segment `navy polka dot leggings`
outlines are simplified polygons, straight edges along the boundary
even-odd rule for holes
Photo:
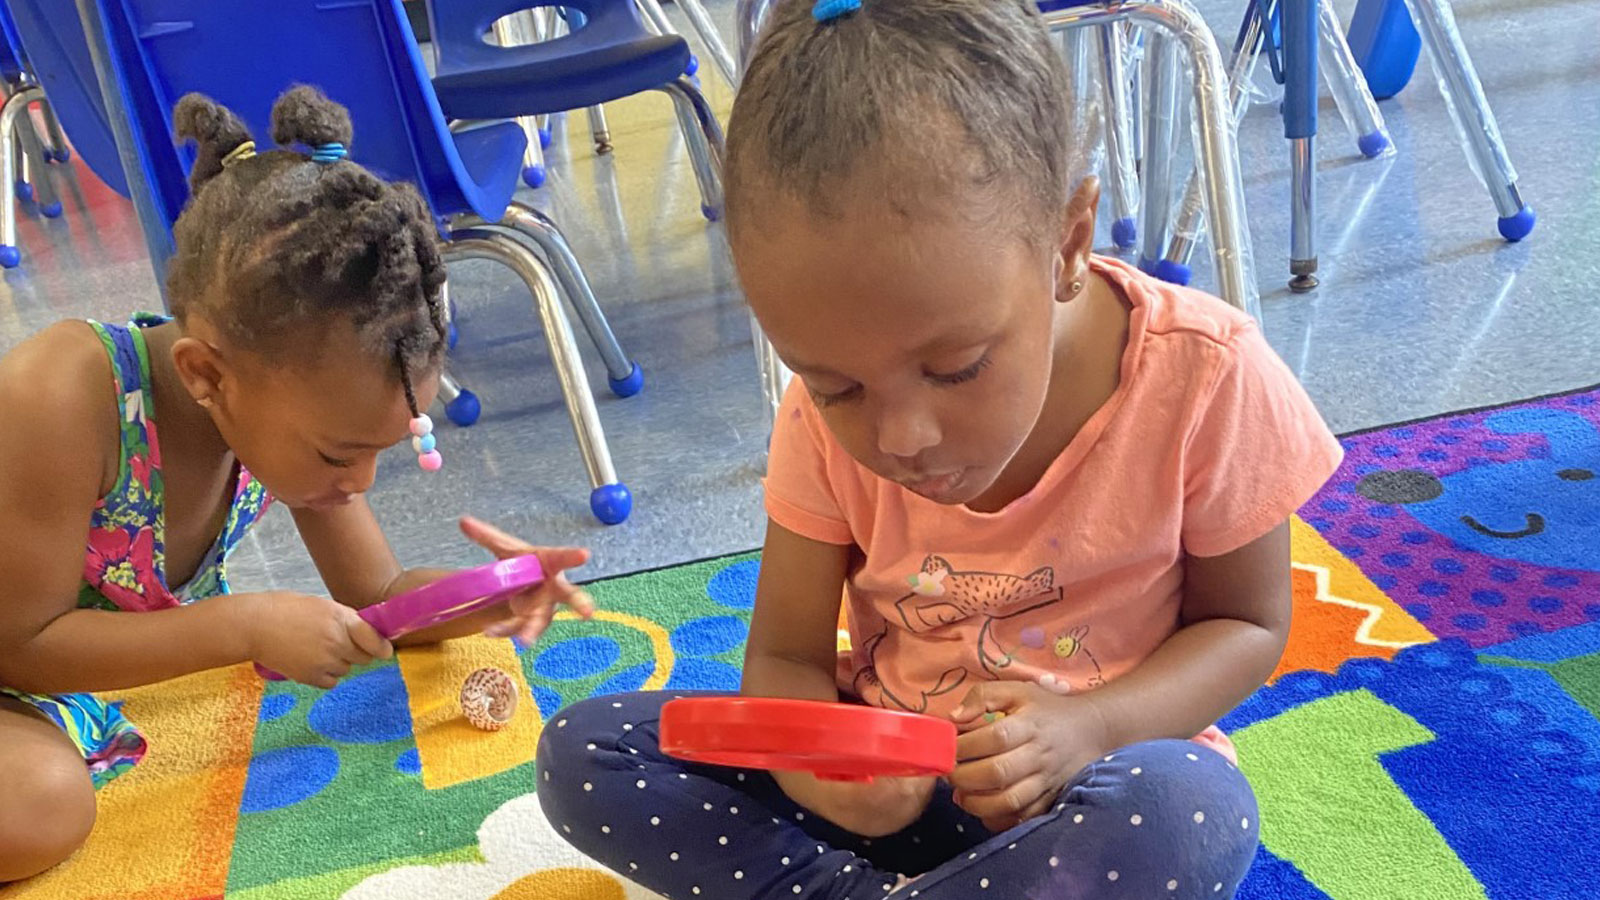
[[[793,803],[766,772],[694,765],[665,756],[658,747],[659,708],[674,694],[640,693],[596,698],[574,705],[546,724],[538,750],[538,795],[547,818],[577,848],[622,875],[673,900],[699,896],[719,900],[873,900],[877,898],[1040,900],[1231,898],[1249,867],[1257,845],[1256,802],[1245,777],[1218,754],[1189,741],[1166,740],[1132,745],[1090,765],[1071,780],[1051,812],[996,835],[953,803],[948,787],[941,785],[924,817],[897,835],[869,840],[837,828]],[[895,891],[901,875],[921,876]]]

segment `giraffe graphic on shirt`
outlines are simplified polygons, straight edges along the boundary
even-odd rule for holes
[[[976,571],[956,571],[945,558],[929,554],[918,573],[908,578],[911,590],[894,605],[900,622],[887,622],[883,632],[869,639],[863,647],[868,663],[855,675],[853,688],[866,702],[925,713],[932,699],[956,691],[973,676],[997,679],[1024,647],[1006,651],[994,633],[997,624],[1061,603],[1063,590],[1056,586],[1053,567],[1042,567],[1024,576]],[[911,648],[902,645],[927,643],[916,638],[937,638],[941,630],[981,618],[975,653],[963,653],[965,659],[976,663],[982,674],[967,664],[953,665],[942,671],[933,684],[903,685],[879,660]]]

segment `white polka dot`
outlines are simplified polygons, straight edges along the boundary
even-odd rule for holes
[[[692,886],[692,892],[694,895],[698,895],[702,892],[698,886]]]
[[[570,826],[564,824],[562,827],[564,833],[571,834],[572,830]]]
[[[1130,818],[1130,824],[1136,827],[1141,825],[1143,821],[1142,815],[1138,814],[1133,814]]]
[[[1018,847],[1016,843],[1012,843],[1006,848],[1009,850],[1014,850]]]
[[[986,889],[989,887],[990,883],[989,879],[984,878],[980,880],[979,885],[981,889]]]
[[[1247,830],[1250,825],[1249,818],[1244,818],[1241,823],[1241,827]]]
[[[842,868],[842,872],[847,873],[851,872],[853,867],[847,864]]]
[[[589,782],[584,782],[583,789],[587,792],[592,792],[594,786]]]
[[[798,821],[803,821],[805,817],[804,812],[797,812],[795,815],[795,819]]]
[[[956,829],[958,833],[965,833],[964,825],[960,824],[956,824]]]
[[[1135,767],[1131,769],[1131,774],[1136,776],[1141,775],[1143,771],[1141,767]]]
[[[736,870],[733,874],[734,880],[742,880],[744,877],[744,872],[741,870]]]
[[[786,856],[781,859],[781,864],[785,866],[790,865],[791,861],[790,857]]]
[[[652,816],[649,823],[653,826],[659,826],[661,822],[660,817]]]
[[[563,718],[557,722],[557,727],[562,728],[566,727],[568,719]]]
[[[1107,873],[1108,880],[1113,882],[1117,881],[1120,877],[1120,873],[1116,870],[1112,870]]]
[[[622,703],[618,702],[613,702],[611,707],[619,709],[622,708]]]
[[[922,840],[920,836],[913,835],[912,840],[912,844],[921,844]]]
[[[1074,824],[1081,824],[1084,820],[1084,814],[1079,813],[1074,816],[1073,820]]]
[[[968,856],[969,861],[977,858],[977,853],[973,853],[969,854],[969,858]]]
[[[819,855],[825,854],[825,848],[821,845],[817,845],[817,851]]]
[[[601,826],[601,830],[603,834],[610,834],[611,830],[610,826],[606,825]]]
[[[736,777],[738,781],[742,782],[746,781],[746,775],[743,773],[737,773]]]
[[[592,752],[597,750],[597,745],[594,743],[587,743],[587,750]]]
[[[798,884],[793,886],[792,891],[794,894],[798,894],[802,893],[802,886]]]
[[[1197,824],[1202,824],[1205,820],[1205,815],[1203,811],[1196,811],[1193,817],[1193,821]]]
[[[868,847],[872,846],[872,840],[867,838],[863,838],[862,841],[863,845]],[[820,853],[822,848],[819,845],[819,851]]]
[[[1199,757],[1192,753],[1187,753],[1186,758],[1191,761],[1198,761]]]
[[[735,806],[730,808],[730,814],[735,815],[739,815],[739,808]]]
[[[622,727],[625,732],[632,732],[634,725],[625,723]]]
[[[1104,757],[1103,761],[1110,762],[1114,760],[1114,755],[1109,755]]]
[[[642,789],[646,788],[646,780],[641,779],[636,782],[636,786],[638,789]]]
[[[629,867],[630,871],[637,871],[638,867],[635,862],[629,862]]]
[[[1214,885],[1213,893],[1217,893],[1221,891],[1223,887],[1223,883],[1219,882]]]
[[[715,807],[710,803],[704,803],[702,808],[706,811],[710,811]]]
[[[719,845],[726,846],[728,843],[728,838],[725,836],[720,836],[718,840]]]
[[[1167,889],[1170,891],[1176,891],[1179,882],[1175,879],[1170,879],[1167,883]]]
[[[671,852],[669,855],[669,859],[672,861],[678,861],[680,858],[680,854],[677,852]]]
[[[545,782],[549,783],[551,779],[551,774],[547,770],[543,775]]]
[[[1059,858],[1054,856],[1053,856],[1048,860],[1050,867],[1054,868],[1059,866]]]

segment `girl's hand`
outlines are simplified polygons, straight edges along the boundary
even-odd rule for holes
[[[884,837],[901,831],[922,817],[931,799],[937,779],[929,777],[878,778],[869,783],[824,781],[806,773],[774,772],[774,777],[790,799],[817,815],[854,834],[869,838]]]
[[[222,597],[218,602],[233,603],[242,615],[251,660],[296,682],[331,690],[353,667],[393,655],[393,647],[351,608],[325,597],[282,591]]]
[[[950,777],[957,803],[997,834],[1047,811],[1065,785],[1087,764],[1108,751],[1108,729],[1095,703],[1083,695],[1059,695],[1038,685],[1020,681],[984,682],[973,689],[951,716],[962,732],[957,741],[958,766]]]
[[[564,572],[588,563],[589,551],[578,548],[537,548],[471,516],[460,519],[460,528],[466,537],[488,550],[500,559],[532,554],[538,556],[546,579],[536,586],[513,595],[508,602],[510,617],[486,628],[484,634],[493,637],[513,637],[525,644],[532,644],[548,627],[559,605],[566,605],[583,619],[592,617],[595,605],[589,594],[570,583]]]

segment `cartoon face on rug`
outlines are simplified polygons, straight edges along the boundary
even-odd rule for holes
[[[1375,502],[1401,505],[1420,522],[1462,546],[1489,556],[1510,559],[1544,567],[1600,571],[1600,438],[1594,424],[1574,413],[1549,409],[1517,409],[1486,418],[1485,425],[1499,434],[1538,434],[1546,437],[1550,450],[1549,456],[1473,466],[1442,478],[1418,470],[1385,470],[1367,474],[1358,485],[1359,494]]]
[[[954,569],[946,559],[930,554],[919,572],[907,579],[912,589],[894,604],[893,614],[886,614],[885,630],[863,644],[867,662],[855,675],[854,690],[869,703],[926,713],[939,697],[952,707],[959,698],[959,689],[973,677],[992,679],[1015,676],[1006,671],[1014,665],[1026,666],[1029,679],[1058,692],[1103,684],[1098,664],[1087,647],[1088,627],[1062,626],[1058,606],[1064,594],[1054,583],[1054,569],[1044,566],[1024,576]],[[925,659],[960,660],[963,664],[929,668]],[[952,642],[959,642],[959,651],[951,649]]]

